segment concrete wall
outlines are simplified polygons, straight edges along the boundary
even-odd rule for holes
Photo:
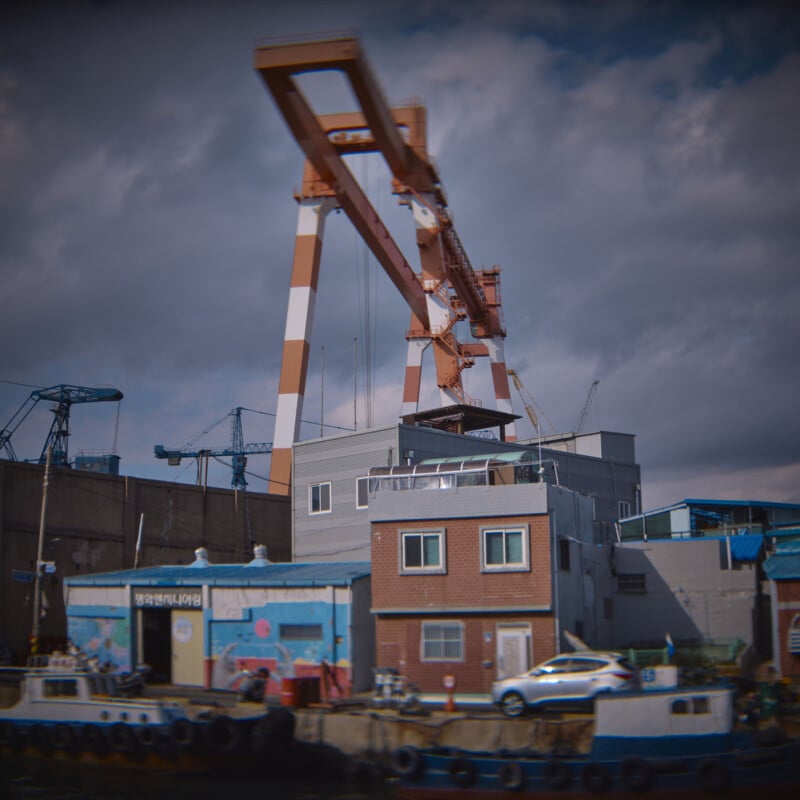
[[[241,492],[132,478],[65,469],[53,469],[49,482],[43,560],[55,562],[56,572],[45,577],[43,587],[48,607],[41,629],[44,647],[67,634],[61,583],[65,576],[122,569],[133,567],[140,515],[144,514],[143,544],[139,565],[191,563],[194,549],[203,544],[215,563],[238,563],[252,559],[252,543],[266,544],[271,561],[290,561],[290,503],[285,497],[248,492],[246,499]],[[0,460],[0,631],[20,661],[27,654],[33,607],[33,577],[36,561],[44,466]]]
[[[632,542],[615,546],[612,561],[614,577],[618,584],[613,595],[612,639],[618,646],[651,643],[663,645],[665,634],[669,632],[675,642],[733,642],[739,639],[748,644],[754,644],[756,607],[757,567],[751,563],[736,565],[731,570],[722,556],[719,540],[693,540]],[[641,592],[619,592],[619,575],[644,575],[645,590]]]

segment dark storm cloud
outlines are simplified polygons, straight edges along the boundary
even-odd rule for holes
[[[181,444],[236,404],[274,411],[296,217],[292,193],[301,178],[302,155],[250,63],[256,38],[328,29],[359,28],[373,69],[392,104],[420,97],[428,109],[429,147],[440,168],[458,229],[475,266],[502,265],[508,363],[519,371],[554,428],[573,427],[593,377],[601,380],[589,419],[592,427],[635,432],[648,503],[670,502],[676,493],[797,499],[799,427],[791,405],[800,388],[793,347],[797,340],[798,164],[798,14],[784,4],[442,2],[354,3],[126,3],[22,4],[0,36],[0,266],[4,287],[0,334],[5,342],[0,378],[33,383],[115,383],[127,393],[119,436],[124,466],[130,473],[175,476],[150,457],[152,443]],[[305,418],[352,424],[353,338],[357,338],[362,372],[367,339],[372,343],[376,424],[398,418],[409,311],[372,260],[369,286],[365,282],[367,255],[343,215],[330,215],[326,228]],[[351,164],[416,268],[411,215],[398,208],[378,170]],[[303,83],[320,112],[347,110],[340,81],[313,75]],[[487,379],[476,369],[468,378],[469,393],[491,401]],[[272,439],[271,423],[261,418],[245,434],[252,442]],[[23,396],[5,387],[0,405],[11,413]],[[325,408],[321,410],[323,346]]]

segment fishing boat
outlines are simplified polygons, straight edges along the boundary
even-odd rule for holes
[[[436,748],[401,747],[392,754],[392,766],[401,783],[401,798],[493,798],[506,796],[537,798],[608,795],[613,797],[644,796],[663,798],[717,795],[748,797],[796,797],[800,782],[800,743],[787,737],[778,726],[758,730],[740,729],[735,720],[733,688],[724,684],[602,694],[595,700],[593,736],[587,752],[570,752],[563,747],[552,752],[538,752],[528,748],[516,751],[482,752]]]
[[[135,676],[123,676],[98,670],[92,662],[79,655],[55,654],[31,658],[22,676],[18,701],[7,708],[0,708],[0,750],[5,753],[54,758],[63,758],[107,764],[196,770],[233,762],[244,762],[286,740],[291,740],[294,722],[284,715],[271,713],[237,717],[222,713],[204,712],[191,719],[187,714],[185,705],[174,700],[141,697],[142,682]]]

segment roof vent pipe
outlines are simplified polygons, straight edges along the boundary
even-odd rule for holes
[[[206,548],[202,547],[195,548],[195,561],[188,566],[195,568],[207,567],[211,564],[208,559],[208,552]]]
[[[246,565],[249,566],[253,566],[257,567],[266,566],[270,563],[267,558],[267,550],[266,545],[260,544],[254,546],[254,559]]]

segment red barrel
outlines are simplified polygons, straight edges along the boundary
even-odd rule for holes
[[[289,707],[299,707],[299,686],[297,679],[290,677],[283,677],[281,683],[281,705]]]

